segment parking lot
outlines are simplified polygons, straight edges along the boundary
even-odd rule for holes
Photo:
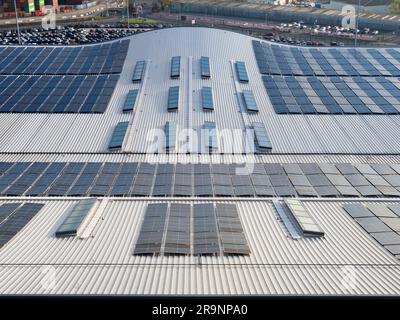
[[[45,30],[42,28],[34,27],[21,30],[21,40],[22,44],[27,45],[73,45],[97,43],[116,39],[132,35],[136,33],[142,32],[152,29],[150,28],[129,28],[123,24],[118,27],[115,27],[100,25],[95,26],[91,25],[75,25],[73,26],[58,26],[57,29],[51,30]],[[5,45],[14,44],[18,44],[18,36],[16,30],[10,30],[6,31],[0,31],[0,44]]]

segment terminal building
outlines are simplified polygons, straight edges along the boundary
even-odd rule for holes
[[[224,30],[182,27],[151,31],[107,43],[69,47],[0,46],[0,294],[119,295],[327,295],[399,296],[400,289],[400,50],[396,48],[306,48],[277,44]]]
[[[38,13],[42,11],[45,5],[52,5],[56,10],[58,7],[58,0],[17,0],[16,2],[17,10],[18,14],[22,15],[26,15]],[[10,16],[15,16],[15,11],[14,0],[2,0],[0,3],[3,9],[3,13],[5,17]]]

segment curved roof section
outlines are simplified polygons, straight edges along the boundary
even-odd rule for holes
[[[126,58],[115,59],[123,66],[117,82],[103,113],[77,113],[28,112],[0,113],[0,161],[16,162],[2,165],[1,187],[8,192],[0,200],[2,210],[1,232],[13,224],[15,205],[23,207],[28,202],[32,208],[44,205],[37,213],[24,214],[32,220],[21,219],[17,233],[1,238],[0,294],[185,294],[189,295],[244,294],[398,295],[400,286],[398,253],[393,240],[395,231],[378,236],[371,218],[382,227],[383,220],[397,229],[398,216],[391,222],[375,213],[358,220],[343,207],[349,203],[387,210],[390,205],[397,205],[391,216],[399,212],[398,202],[386,194],[365,192],[365,175],[385,191],[389,183],[399,189],[399,114],[319,114],[277,114],[272,92],[265,84],[263,77],[331,79],[330,75],[309,75],[261,74],[254,48],[253,38],[231,32],[202,28],[175,28],[131,36]],[[168,220],[171,216],[172,205],[217,204],[234,204],[251,253],[247,255],[218,255],[214,256],[166,255],[165,247],[162,255],[141,256],[132,254],[143,227],[142,222],[147,214],[146,207],[151,203],[169,203]],[[311,218],[325,233],[324,237],[312,238],[298,237],[287,213],[282,212],[282,198],[260,197],[241,198],[232,196],[222,198],[221,188],[205,199],[187,193],[195,180],[188,169],[160,164],[164,161],[187,162],[246,163],[253,160],[270,164],[263,169],[258,165],[259,178],[253,177],[254,186],[269,179],[283,197],[290,182],[283,172],[293,175],[292,180],[301,189],[305,184],[303,172],[321,193],[321,197],[299,199]],[[255,122],[264,126],[273,147],[273,152],[254,155],[184,154],[179,146],[172,153],[153,158],[144,153],[147,149],[147,132],[153,128],[163,129],[167,122],[176,122],[178,131],[187,128],[199,129],[206,123],[219,129],[244,129]],[[97,197],[93,210],[88,208],[79,218],[80,224],[67,227],[76,237],[58,238],[55,233],[85,195]],[[322,199],[336,190],[331,185],[343,186],[342,175],[366,194],[380,199],[340,198]],[[241,177],[231,175],[231,167],[212,164],[213,182],[219,181],[225,186],[231,184],[243,194]],[[163,187],[173,180],[176,190],[186,189],[185,198],[162,193]],[[139,186],[136,198],[125,192],[107,193],[111,185],[132,190]],[[173,98],[179,109],[170,113],[167,108],[170,87],[175,87]],[[203,87],[208,88],[208,102],[212,101],[213,111],[203,111]],[[202,57],[209,57],[210,78],[202,73]],[[87,78],[100,75],[40,75],[33,76],[62,78],[74,76]],[[44,285],[48,271],[55,276],[55,285],[51,287]],[[109,148],[111,137],[117,137],[119,150],[110,152]],[[350,273],[355,274],[356,282],[348,285],[342,281]],[[368,74],[357,78],[398,78],[394,76]],[[141,162],[136,179],[133,167],[127,162]],[[331,183],[320,173],[335,173]],[[38,190],[28,194],[22,191],[38,184]],[[217,152],[228,152],[219,139]],[[51,186],[54,190],[49,194],[37,192]],[[329,53],[329,49],[317,48],[322,55]],[[340,78],[353,79],[354,75],[336,75]],[[131,81],[136,68],[139,81]],[[162,189],[155,193],[150,181]],[[262,46],[279,47],[260,40]],[[293,51],[290,47],[282,46],[285,53]],[[318,168],[314,163],[332,163]],[[67,190],[77,185],[77,189],[67,195]],[[207,183],[206,174],[197,181]],[[379,49],[380,54],[391,53],[386,49]],[[150,160],[156,161],[157,166],[148,166]],[[356,53],[365,56],[365,48]],[[189,241],[193,252],[197,245]],[[152,196],[142,191],[152,189]],[[64,165],[59,162],[81,162]],[[118,169],[121,161],[127,167]],[[13,74],[8,77],[31,76]]]
[[[109,103],[103,114],[3,113],[0,118],[0,152],[11,153],[109,153],[108,146],[115,127],[119,122],[130,121],[124,144],[119,152],[130,153],[145,153],[148,149],[147,135],[150,129],[162,129],[167,121],[175,121],[178,131],[184,128],[200,129],[206,121],[215,122],[217,129],[243,129],[255,122],[264,124],[273,148],[271,153],[288,154],[396,154],[400,146],[400,119],[398,115],[377,114],[276,114],[270,93],[266,91],[253,48],[253,38],[233,32],[204,28],[175,28],[154,31],[132,36],[123,68]],[[371,56],[371,50],[386,58],[391,65],[398,66],[399,49],[363,49],[356,49],[356,53],[370,62],[376,71],[385,71],[384,66]],[[303,57],[312,51],[327,57],[328,61],[334,61],[329,48],[292,48],[260,41],[264,46],[279,47],[290,53],[294,50],[303,52]],[[251,90],[259,111],[255,113],[241,112],[242,102],[239,96],[245,90]],[[178,112],[167,112],[168,93],[170,86],[179,86],[180,98]],[[206,86],[212,86],[214,112],[202,111],[202,88]],[[135,107],[132,113],[122,112],[128,91],[139,89]],[[136,62],[146,60],[144,79],[141,83],[132,83],[132,77]],[[250,82],[246,83],[237,81],[235,67],[237,61],[244,61]],[[180,56],[180,79],[170,79],[170,64],[172,56]],[[200,61],[202,56],[210,57],[211,79],[201,78]],[[392,82],[395,88],[392,92],[398,93],[398,78],[382,74],[378,77],[369,73],[368,81],[383,79]],[[353,49],[337,48],[337,52],[352,58],[348,63],[354,63],[354,54],[347,52]],[[337,74],[337,78],[343,79],[347,82],[357,77]],[[220,142],[218,152],[229,153]],[[320,66],[314,57],[314,64],[309,62],[316,70]],[[185,152],[178,146],[172,153]],[[332,76],[324,75],[329,81]],[[358,83],[349,83],[354,87]],[[357,93],[363,93],[355,88]]]
[[[141,218],[149,201],[103,200],[102,218],[93,231],[94,237],[85,239],[75,238],[54,238],[53,234],[67,212],[77,201],[54,200],[45,202],[46,206],[22,232],[0,252],[1,266],[1,294],[121,294],[140,295],[144,294],[169,295],[183,294],[190,295],[240,294],[277,295],[287,294],[312,295],[322,294],[329,295],[399,295],[399,263],[367,235],[341,208],[343,201],[307,201],[303,202],[326,232],[325,239],[300,239],[295,241],[288,237],[277,218],[271,201],[235,201],[244,229],[253,252],[250,256],[202,257],[201,264],[196,256],[132,256],[132,249],[139,232]],[[47,271],[54,272],[57,284],[53,287],[42,286]],[[355,273],[356,280],[353,286],[347,286],[342,280],[347,271]],[[204,203],[204,201],[176,201],[173,203]]]

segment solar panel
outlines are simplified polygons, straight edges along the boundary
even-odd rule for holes
[[[169,88],[168,98],[167,107],[168,111],[174,111],[178,109],[179,103],[179,86],[174,86]]]
[[[365,217],[355,218],[355,219],[360,225],[363,229],[369,233],[376,232],[388,232],[392,231],[382,220],[374,216],[375,217]],[[384,219],[386,218],[381,218]]]
[[[10,216],[11,216],[11,214],[23,203],[5,203],[0,206],[0,224]]]
[[[246,255],[250,254],[250,250],[246,239],[244,233],[239,217],[237,210],[236,205],[232,204],[227,204],[217,203],[215,210],[217,218],[220,238],[224,254],[237,254]]]
[[[207,86],[203,87],[201,92],[202,94],[202,108],[205,110],[214,110],[213,99],[212,92],[212,88],[210,87],[205,87]]]
[[[313,163],[291,164],[282,165],[277,163],[255,164],[254,173],[249,176],[235,176],[235,166],[227,164],[199,165],[156,165],[149,163],[117,163],[48,163],[0,163],[0,190],[3,195],[10,196],[89,196],[104,196],[111,195],[122,196],[132,194],[140,196],[150,196],[153,185],[153,179],[156,167],[159,174],[174,174],[176,168],[175,182],[170,180],[168,187],[157,187],[156,191],[161,193],[168,189],[168,196],[172,193],[178,196],[191,196],[193,191],[196,196],[211,196],[215,194],[223,196],[251,196],[254,192],[259,196],[290,196],[295,195],[314,196],[315,192],[322,197],[351,196],[375,197],[380,196],[399,197],[400,182],[398,173],[378,175],[371,167],[358,166],[360,172],[354,167],[345,163],[337,164],[343,174],[333,164],[317,165]],[[168,144],[173,146],[171,140],[175,130],[166,128]],[[386,173],[396,172],[381,166],[380,171]],[[210,132],[211,142],[215,145],[216,135]],[[134,179],[134,189],[130,188]],[[139,172],[135,180],[137,168]]]
[[[140,254],[149,254],[160,253],[162,244],[165,225],[167,214],[168,204],[164,203],[152,203],[147,206],[143,222],[142,223],[139,235],[136,242],[134,252],[135,255]]]
[[[211,77],[210,68],[210,62],[209,57],[202,56],[200,60],[201,77],[204,79],[208,79]]]
[[[171,70],[170,75],[171,79],[179,79],[180,77],[180,65],[181,57],[179,56],[174,56],[176,57],[172,57],[171,62]]]
[[[295,199],[286,199],[284,202],[288,208],[298,224],[298,225],[302,231],[303,235],[307,237],[312,236],[319,237],[324,236],[324,233],[315,220],[306,209],[299,200]]]
[[[272,150],[272,145],[270,141],[265,128],[263,124],[258,122],[254,122],[253,124],[254,134],[255,144],[258,149],[263,150]]]
[[[109,148],[110,150],[114,150],[121,149],[122,147],[126,132],[128,128],[129,124],[129,122],[125,121],[127,122],[119,122],[115,128],[112,136],[110,141]]]
[[[176,146],[176,142],[177,130],[176,123],[172,121],[167,121],[164,128],[165,138],[165,147],[167,152],[174,150]]]
[[[336,188],[343,197],[359,197],[360,195],[356,189],[351,186],[336,186]],[[393,190],[397,193],[395,194],[391,193],[387,195],[390,196],[395,196],[395,195],[399,196],[400,194],[400,193],[396,192],[396,190]],[[390,192],[390,190],[386,191],[389,192]],[[383,190],[382,193],[384,192]]]
[[[195,185],[194,188],[194,195],[197,197],[212,197],[213,195],[213,189],[211,185]]]
[[[164,253],[169,254],[190,254],[191,244],[190,240],[191,210],[191,204],[173,203],[170,205],[170,209],[166,234],[164,250]]]
[[[250,90],[243,90],[243,96],[247,111],[252,112],[258,112],[258,108],[254,98],[253,92]]]
[[[78,202],[73,208],[70,214],[66,218],[61,225],[60,225],[55,233],[56,237],[68,237],[77,235],[82,224],[85,219],[96,202],[96,199],[85,199]]]
[[[354,218],[367,217],[372,217],[374,216],[373,213],[360,203],[347,203],[349,204],[345,204],[342,206],[345,211],[352,217]]]
[[[253,185],[256,186],[271,186],[271,183],[269,178],[268,175],[264,174],[255,174],[251,175],[251,180]]]
[[[368,204],[367,206],[369,211],[371,211],[374,215],[378,217],[391,218],[397,218],[398,216],[393,212],[384,204]]]
[[[171,196],[172,183],[173,179],[173,175],[172,173],[168,174],[159,174],[159,172],[156,176],[152,195],[155,196]]]
[[[138,170],[138,174],[149,174],[153,175],[154,174],[156,169],[156,165],[151,163],[142,162],[139,167]]]
[[[50,113],[101,113],[105,111],[119,76],[120,75],[101,75],[97,76],[89,75],[85,77],[83,76],[21,76],[15,79],[13,84],[18,85],[14,88],[11,83],[6,90],[14,93],[10,96],[0,95],[0,112]]]
[[[211,186],[212,184],[211,175],[209,174],[198,174],[194,175],[194,185],[197,186]],[[212,192],[212,187],[211,189],[211,194]]]
[[[13,238],[16,234],[26,226],[30,221],[42,208],[45,204],[37,203],[25,203],[13,211],[10,210],[10,214],[0,225],[0,248]],[[13,208],[8,207],[8,210]]]
[[[174,196],[192,196],[193,176],[193,165],[189,164],[185,165],[186,164],[177,164],[176,166],[174,190]]]
[[[123,112],[126,112],[133,111],[136,101],[138,94],[138,89],[134,89],[136,90],[129,90],[128,94],[123,107]]]
[[[214,205],[211,203],[204,204],[193,204],[193,253],[196,254],[206,255],[209,254],[218,254],[220,251],[219,241],[219,237],[214,209]]]
[[[134,70],[132,80],[132,82],[141,82],[143,78],[144,72],[146,65],[146,61],[137,61]]]
[[[235,196],[233,187],[230,185],[214,185],[214,195],[217,197],[231,197]]]
[[[375,233],[370,233],[371,236],[383,246],[394,245],[400,245],[400,236],[398,233],[394,232],[373,232]]]
[[[216,149],[218,149],[218,144],[216,128],[215,122],[206,121],[203,126],[203,130],[204,144],[205,148],[209,150],[210,151]]]
[[[229,175],[219,174],[214,174],[213,177],[213,183],[216,185],[231,185],[231,179]]]
[[[246,67],[244,62],[242,61],[237,61],[235,64],[237,75],[238,78],[240,82],[245,82],[245,83],[249,82],[249,79],[247,73]]]

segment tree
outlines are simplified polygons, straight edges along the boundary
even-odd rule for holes
[[[160,4],[163,11],[165,8],[165,7],[169,6],[173,1],[174,0],[160,0]]]
[[[159,4],[158,3],[154,3],[153,7],[152,8],[152,12],[160,12],[160,8],[161,9]]]
[[[400,13],[400,0],[393,0],[393,1],[389,6],[390,12],[395,13]]]

